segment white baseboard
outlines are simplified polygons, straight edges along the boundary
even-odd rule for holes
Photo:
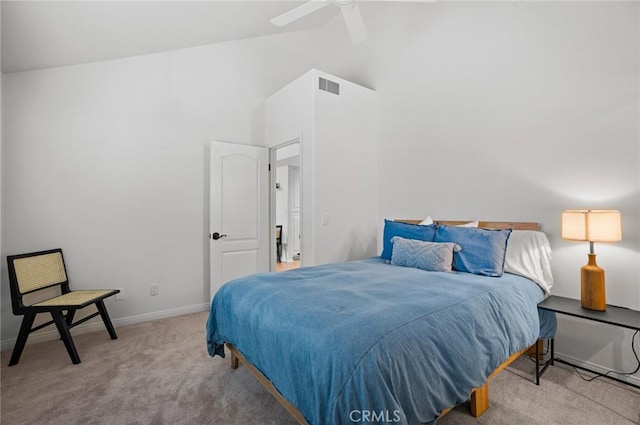
[[[208,303],[194,305],[176,308],[115,319],[111,319],[115,327],[139,323],[167,318],[187,314],[206,311],[210,308]],[[50,340],[59,339],[59,335],[53,324],[45,331],[32,333],[27,340],[27,345]],[[74,327],[72,331],[73,335],[81,334],[105,329],[102,321],[99,316],[89,321]],[[16,337],[0,341],[0,347],[2,351],[8,350],[12,350],[16,341]]]
[[[562,353],[555,351],[555,358],[560,358],[576,365],[584,367],[603,374],[609,371],[610,369],[604,367],[587,361],[582,360],[572,356]],[[640,377],[636,376],[620,375],[613,373],[609,375],[623,381],[631,383],[635,385],[640,385]]]

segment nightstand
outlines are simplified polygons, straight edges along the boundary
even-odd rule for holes
[[[539,309],[547,310],[562,314],[577,317],[581,319],[595,321],[608,324],[614,326],[640,331],[640,311],[615,306],[607,305],[606,311],[596,311],[582,308],[580,300],[557,296],[552,295],[537,305]],[[554,348],[554,339],[550,340],[550,359],[541,366],[538,355],[536,355],[536,383],[539,384],[539,378],[547,367],[555,362],[566,364],[598,375],[600,373],[555,357]],[[640,389],[638,385],[619,379],[614,376],[604,376],[608,379],[611,379]]]

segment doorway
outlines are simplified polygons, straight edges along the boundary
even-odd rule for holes
[[[272,179],[272,222],[274,230],[274,236],[273,246],[275,246],[274,255],[272,261],[272,271],[282,271],[300,267],[302,254],[301,249],[301,178],[300,141],[297,139],[275,147],[271,149]]]

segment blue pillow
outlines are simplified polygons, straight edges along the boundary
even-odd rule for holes
[[[445,242],[444,243],[428,242],[403,238],[396,236],[392,238],[393,246],[391,260],[392,265],[417,268],[429,271],[448,272],[452,271],[453,253],[461,249],[457,244]]]
[[[413,239],[430,242],[434,242],[435,232],[435,225],[426,225],[428,226],[396,222],[385,219],[385,223],[383,235],[383,250],[380,257],[386,260],[391,260],[393,243],[390,241],[395,235],[406,239]]]
[[[507,243],[512,229],[497,230],[463,227],[454,227],[442,225],[437,227],[435,238],[435,242],[454,242],[462,247],[461,252],[454,252],[453,265],[453,270],[487,276],[498,277],[503,276]]]

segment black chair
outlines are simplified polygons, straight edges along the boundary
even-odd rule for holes
[[[28,337],[30,333],[50,325],[55,324],[74,365],[81,362],[69,330],[74,327],[100,314],[111,339],[118,339],[104,304],[104,299],[121,291],[116,289],[110,290],[87,290],[71,291],[61,249],[52,250],[9,256],[7,257],[13,314],[18,315],[24,315],[18,337],[8,366],[12,366],[18,363]],[[60,285],[61,295],[28,305],[23,303],[23,296]],[[76,310],[95,304],[98,311],[75,322],[73,320]],[[53,320],[32,328],[35,317],[39,313],[50,313]]]
[[[283,226],[281,225],[276,225],[276,244],[277,262],[281,264],[282,250],[282,232]]]

